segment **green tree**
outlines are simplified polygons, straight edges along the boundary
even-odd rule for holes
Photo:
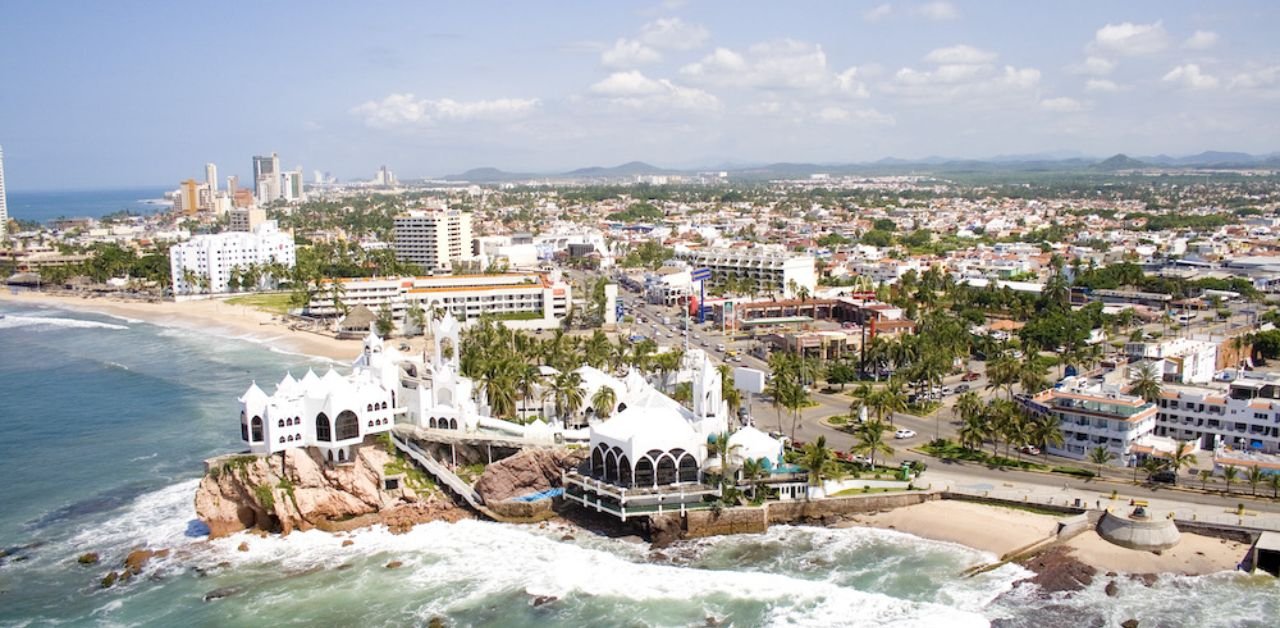
[[[392,311],[388,305],[384,303],[379,309],[375,322],[375,326],[379,336],[385,338],[389,337],[394,329],[394,321]]]
[[[1226,483],[1228,493],[1232,493],[1232,485],[1236,482],[1239,477],[1239,468],[1234,465],[1226,465],[1222,470],[1222,474]]]
[[[591,399],[591,405],[597,417],[608,420],[617,405],[617,397],[615,392],[612,387],[605,385],[601,385],[593,395]]]
[[[1158,367],[1152,362],[1142,362],[1133,369],[1133,379],[1129,389],[1131,393],[1141,397],[1148,402],[1157,402],[1161,392],[1161,379]]]
[[[827,446],[825,436],[819,436],[816,441],[806,444],[801,459],[801,464],[808,472],[810,485],[821,485],[824,480],[832,475],[834,462],[832,452]]]
[[[1089,457],[1090,462],[1096,465],[1098,478],[1102,476],[1102,472],[1103,466],[1108,464],[1116,458],[1115,454],[1105,447],[1100,446],[1090,450]]]
[[[1255,497],[1257,494],[1257,486],[1265,480],[1266,474],[1257,466],[1255,465],[1250,467],[1246,475],[1246,481],[1250,484],[1252,493]]]
[[[885,440],[884,434],[887,426],[881,421],[877,419],[862,423],[856,428],[855,435],[857,439],[852,451],[866,456],[871,467],[874,468],[878,455],[889,456],[893,454],[894,450]]]

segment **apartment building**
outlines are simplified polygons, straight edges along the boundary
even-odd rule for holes
[[[1137,396],[1126,394],[1114,385],[1095,383],[1081,377],[1068,377],[1060,382],[1058,386],[1021,401],[1033,413],[1052,416],[1059,420],[1064,440],[1062,446],[1049,446],[1049,453],[1077,459],[1087,459],[1090,451],[1101,446],[1114,454],[1116,463],[1131,465],[1137,456],[1134,447],[1151,435],[1156,427],[1157,406]]]
[[[1215,450],[1221,447],[1267,453],[1280,453],[1280,374],[1245,372],[1243,376],[1232,382],[1209,387],[1166,386],[1162,391],[1159,407],[1157,434],[1188,440],[1196,439],[1202,449]]]
[[[678,249],[675,256],[696,268],[709,268],[712,273],[712,282],[720,282],[731,277],[757,282],[767,291],[779,293],[786,297],[794,297],[798,289],[803,288],[811,295],[818,285],[814,257],[807,255],[798,255],[781,251],[777,252],[760,249],[729,249],[712,248],[708,249]]]
[[[252,232],[227,232],[197,236],[170,248],[172,288],[175,295],[186,295],[200,293],[223,293],[228,291],[233,269],[256,265],[260,267],[269,263],[279,263],[289,270],[295,266],[295,247],[292,235],[279,231],[276,221],[265,221]]]
[[[1206,384],[1212,381],[1217,368],[1218,352],[1218,344],[1213,342],[1188,338],[1175,338],[1156,342],[1131,342],[1125,344],[1124,349],[1131,361],[1145,360],[1154,360],[1165,382],[1187,384]]]
[[[557,276],[522,273],[503,274],[339,279],[338,300],[348,308],[363,305],[376,313],[385,305],[391,309],[397,328],[405,330],[409,309],[415,305],[421,307],[428,315],[437,308],[451,313],[461,321],[472,321],[488,315],[511,327],[529,329],[546,329],[558,327],[568,311],[571,303],[571,286]],[[327,288],[319,293],[303,311],[307,316],[332,317],[339,314],[334,302],[332,289]],[[607,309],[612,312],[615,304],[607,303]]]
[[[399,260],[417,265],[429,274],[445,274],[451,271],[452,262],[473,260],[472,217],[470,213],[454,210],[442,206],[438,208],[407,211],[394,219],[394,232],[396,256]]]

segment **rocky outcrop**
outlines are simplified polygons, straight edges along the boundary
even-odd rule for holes
[[[1096,573],[1096,569],[1078,560],[1067,546],[1056,546],[1023,562],[1023,566],[1035,572],[1035,576],[1024,581],[1039,585],[1044,594],[1062,591],[1073,592],[1081,590],[1091,584]]]
[[[488,504],[547,490],[561,486],[561,471],[574,469],[586,459],[587,451],[579,449],[560,448],[556,449],[529,449],[489,465],[473,487]]]
[[[293,449],[269,457],[237,456],[215,461],[201,482],[195,497],[196,514],[209,528],[211,538],[218,538],[246,529],[256,529],[287,534],[295,530],[306,530],[318,527],[329,529],[330,524],[361,518],[365,525],[383,522],[380,514],[394,512],[401,506],[416,505],[393,520],[399,526],[412,519],[414,523],[425,521],[428,513],[434,518],[450,518],[443,513],[459,510],[452,503],[439,496],[421,496],[403,482],[398,490],[383,491],[384,466],[394,458],[376,444],[356,448],[351,464],[332,466],[325,463],[315,450]]]

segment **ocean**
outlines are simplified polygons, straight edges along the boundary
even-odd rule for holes
[[[1274,579],[1228,574],[1199,577],[1164,576],[1151,588],[1122,578],[1118,598],[1104,595],[1105,577],[1074,597],[1042,597],[1033,586],[1015,584],[1029,573],[1012,564],[970,579],[960,575],[966,567],[994,559],[980,551],[885,530],[780,526],[765,533],[679,543],[658,553],[633,540],[604,538],[558,526],[516,526],[477,521],[425,524],[399,536],[377,527],[342,537],[315,531],[265,539],[246,533],[210,542],[194,516],[193,497],[204,457],[239,450],[236,398],[252,380],[271,385],[289,368],[296,375],[331,362],[284,353],[251,338],[225,338],[106,316],[0,302],[0,399],[4,399],[0,461],[4,495],[0,518],[0,626],[73,625],[184,626],[343,625],[382,626],[426,625],[438,617],[451,626],[700,626],[712,620],[731,626],[1114,626],[1134,616],[1145,626],[1271,626],[1280,614],[1280,587]],[[135,547],[171,550],[132,581],[103,590],[98,581]],[[75,559],[84,552],[99,552],[99,565],[80,566]]]
[[[164,194],[173,189],[160,187],[143,187],[137,188],[29,191],[9,190],[7,194],[8,215],[11,219],[34,221],[44,223],[57,218],[99,217],[122,210],[129,210],[135,213],[148,214],[169,209],[172,205],[164,200]]]

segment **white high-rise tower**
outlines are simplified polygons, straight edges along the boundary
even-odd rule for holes
[[[3,155],[2,147],[0,147],[0,238],[7,235],[8,216],[7,211],[7,203],[4,178]]]
[[[217,195],[219,186],[216,165],[212,163],[206,163],[205,167],[206,175],[206,181],[211,197],[216,197]]]

